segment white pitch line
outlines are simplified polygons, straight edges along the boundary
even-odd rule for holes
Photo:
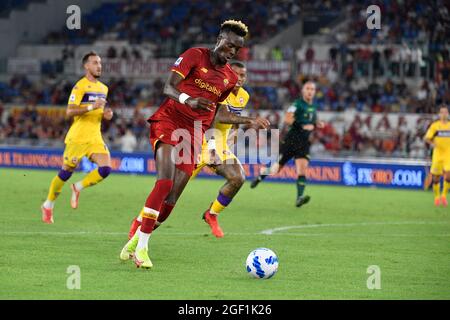
[[[276,232],[284,231],[292,229],[305,229],[314,228],[333,227],[331,228],[338,227],[353,227],[357,226],[388,225],[416,225],[439,224],[449,224],[446,222],[435,222],[413,221],[408,222],[364,222],[358,223],[336,224],[311,224],[307,225],[289,226],[274,228],[261,231],[261,234],[270,235],[274,234]]]
[[[0,231],[0,235],[37,235],[60,236],[93,236],[97,235],[102,236],[126,236],[129,234],[122,232],[92,232],[88,231],[68,232],[39,231]],[[202,236],[209,235],[209,232],[199,233],[191,232],[193,233],[185,232],[158,232],[155,234],[165,236]],[[236,236],[253,236],[264,235],[260,232],[252,233],[234,233],[230,232],[225,235]],[[317,234],[310,234],[305,235],[308,236],[321,236],[325,233]],[[296,235],[303,236],[303,234],[284,234],[280,233],[276,235]]]
[[[260,235],[283,236],[306,237],[335,236],[343,235],[338,233],[280,233],[280,232],[292,229],[301,229],[322,228],[329,227],[333,228],[363,226],[390,225],[414,225],[449,224],[446,222],[435,222],[411,221],[409,222],[368,222],[339,224],[315,224],[292,226],[288,226],[270,229],[255,233],[250,232],[246,233],[226,233],[226,235],[233,236],[256,236]],[[0,235],[38,235],[61,236],[73,236],[84,235],[88,236],[92,235],[107,236],[125,236],[128,234],[124,232],[80,231],[69,232],[47,231],[0,231]],[[206,232],[202,233],[173,232],[159,232],[156,234],[163,236],[203,236],[210,234]],[[412,237],[435,236],[445,237],[450,236],[450,234],[431,234],[427,235],[419,234],[400,234],[382,234],[382,236],[405,237]],[[346,235],[361,236],[365,236],[368,234],[354,233],[348,233]]]
[[[67,232],[47,231],[0,231],[0,235],[44,235],[61,236],[82,235],[107,235],[105,236],[114,235],[112,236],[121,235],[119,236],[127,235],[127,233],[121,232],[106,232],[84,231]]]
[[[56,236],[115,236],[126,237],[128,233],[110,232],[44,232],[16,231],[0,232],[0,235],[8,236],[17,235],[33,235]],[[362,237],[370,236],[366,233],[348,233],[344,234],[340,233],[282,233],[264,234],[260,232],[258,233],[225,233],[226,236],[274,236],[303,237],[338,237],[343,235],[350,236],[364,236]],[[388,237],[409,237],[413,238],[426,237],[450,237],[450,234],[379,234],[379,236]],[[203,237],[210,234],[208,233],[168,233],[158,232],[156,236],[188,236]]]

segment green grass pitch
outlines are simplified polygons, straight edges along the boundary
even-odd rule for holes
[[[169,220],[151,236],[149,249],[154,268],[150,270],[137,269],[131,261],[124,263],[117,258],[126,240],[131,219],[139,211],[154,183],[154,177],[113,175],[100,184],[81,192],[79,209],[72,210],[69,203],[70,189],[67,184],[55,206],[55,224],[47,225],[41,222],[40,205],[45,198],[50,181],[57,172],[43,171],[0,169],[0,216],[1,222],[0,299],[254,299],[258,300],[297,299],[450,299],[450,208],[433,208],[432,192],[320,186],[307,186],[307,192],[313,200],[301,209],[295,207],[295,184],[264,183],[252,191],[247,182],[228,209],[221,214],[220,221],[226,234],[223,239],[215,239],[201,218],[203,212],[216,195],[223,180],[194,180],[189,184]],[[245,260],[250,251],[259,247],[268,247],[276,252],[279,259],[279,271],[271,280],[250,279],[245,269]],[[73,265],[80,267],[81,289],[67,289],[67,268]],[[373,265],[380,267],[381,289],[368,290],[368,267]],[[284,228],[269,235],[260,233],[267,229]],[[83,174],[77,173],[70,181],[77,181]]]

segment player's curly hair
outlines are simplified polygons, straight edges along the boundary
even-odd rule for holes
[[[248,33],[248,28],[243,22],[235,20],[226,20],[221,24],[220,33],[227,32],[231,31],[239,36],[246,37]]]

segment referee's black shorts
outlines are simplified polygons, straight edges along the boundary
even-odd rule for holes
[[[298,159],[303,158],[309,161],[310,159],[309,155],[311,142],[309,140],[309,135],[299,134],[288,134],[285,140],[281,143],[280,150],[279,160],[278,162],[280,166],[284,166],[291,158]]]

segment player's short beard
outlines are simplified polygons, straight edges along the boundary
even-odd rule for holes
[[[221,52],[219,47],[216,52],[217,60],[218,63],[224,65],[227,63],[227,58],[226,60],[224,52]]]

